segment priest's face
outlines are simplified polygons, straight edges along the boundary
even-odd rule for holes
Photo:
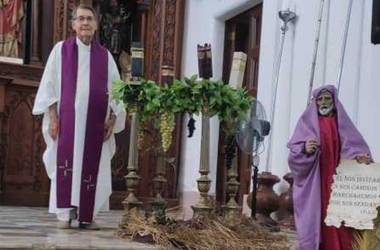
[[[89,44],[97,28],[96,18],[95,17],[91,10],[78,8],[76,13],[76,17],[73,21],[72,27],[76,34],[79,39],[86,44]]]
[[[334,108],[334,103],[332,94],[328,91],[326,90],[322,90],[318,96],[316,101],[319,115],[324,116],[330,116],[333,114]]]

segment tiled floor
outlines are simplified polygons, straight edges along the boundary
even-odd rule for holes
[[[26,249],[68,249],[72,250],[77,249],[101,249],[108,250],[131,249],[158,249],[155,246],[125,241],[118,238],[115,234],[118,224],[120,220],[122,211],[113,211],[100,214],[96,220],[102,230],[96,231],[80,230],[76,228],[65,230],[57,229],[55,216],[47,213],[47,208],[15,207],[0,206],[0,249],[17,249],[21,250]]]

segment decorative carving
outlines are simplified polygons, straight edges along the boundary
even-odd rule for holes
[[[109,1],[104,1],[100,2],[100,9],[101,15],[99,27],[100,33],[100,40],[103,45],[110,51],[114,58],[117,63],[119,61],[119,57],[122,51],[129,52],[130,44],[131,25],[132,5],[124,3],[119,0],[111,0]]]
[[[182,24],[182,20],[183,16],[180,15],[184,9],[183,1],[172,0],[160,1],[139,1],[138,4],[145,2],[149,11],[147,21],[148,25],[146,28],[146,39],[145,44],[148,59],[147,66],[147,78],[163,83],[170,83],[174,77],[180,77],[177,67],[179,67],[180,58],[177,52],[180,47],[182,42],[179,28]],[[174,138],[175,144],[167,153],[168,162],[165,173],[165,177],[167,181],[166,186],[162,193],[164,198],[177,198],[177,184],[179,165],[178,157],[180,154],[181,123],[182,123],[181,117],[177,117],[177,123],[174,134]],[[157,160],[155,156],[150,154],[145,153],[142,162],[146,163],[146,158],[150,159],[155,158],[148,163],[156,165]],[[141,181],[141,183],[147,184],[147,182]],[[147,170],[147,173],[152,172]],[[152,4],[150,6],[148,2]]]
[[[65,16],[65,1],[63,0],[55,0],[54,23],[54,43],[59,42],[57,41],[63,40]]]
[[[16,191],[20,193],[34,191],[48,193],[49,182],[47,176],[42,170],[42,156],[44,145],[41,138],[41,119],[33,117],[31,112],[34,101],[34,93],[27,89],[9,88],[6,94],[5,109],[3,115],[1,136],[2,134],[2,150],[1,154],[5,156],[4,178],[4,182],[7,192],[12,192]],[[37,140],[29,140],[34,137]]]
[[[136,2],[138,5],[139,10],[141,11],[145,11],[149,10],[152,4],[152,0],[137,0]]]
[[[161,53],[161,36],[163,31],[162,30],[162,21],[161,23],[162,15],[162,1],[154,1],[153,12],[153,20],[152,25],[153,23],[152,32],[152,40],[151,38],[152,44],[152,52],[153,52],[151,60],[151,70],[150,74],[152,80],[159,81],[160,68],[161,62],[160,63]]]
[[[32,168],[30,167],[32,164],[32,153],[33,143],[30,139],[33,132],[33,127],[29,125],[32,118],[31,110],[27,101],[28,93],[14,92],[9,95],[6,105],[6,118],[5,129],[7,129],[8,139],[7,152],[6,169],[5,174],[7,175],[32,176]]]
[[[42,160],[42,155],[45,148],[41,129],[42,117],[32,116],[32,108],[38,84],[41,77],[43,68],[39,66],[19,65],[3,63],[1,61],[0,66],[1,97],[0,124],[0,184],[2,192],[0,199],[4,204],[15,205],[21,205],[44,206],[48,205],[49,184],[49,180],[45,172]]]
[[[175,30],[176,22],[175,24],[176,14],[176,4],[177,0],[168,0],[166,1],[165,12],[165,23],[164,30],[165,28],[164,37],[164,41],[163,45],[164,49],[163,56],[163,64],[166,65],[173,65],[175,60],[174,56],[175,50]]]
[[[74,35],[74,32],[71,27],[71,14],[75,7],[79,4],[79,0],[55,0],[54,22],[54,43],[55,43],[59,41],[64,40],[70,36]]]
[[[66,17],[67,19],[65,23],[66,23],[66,28],[65,33],[66,33],[63,39],[65,39],[71,36],[74,36],[75,34],[74,30],[72,29],[71,20],[71,15],[73,11],[80,3],[80,1],[78,0],[66,0],[68,1],[67,5],[68,4],[67,8]]]
[[[43,117],[39,116],[38,117],[34,117],[35,124],[34,129],[33,135],[34,135],[33,156],[33,160],[35,169],[35,179],[34,183],[33,190],[37,192],[46,192],[48,191],[50,186],[48,178],[46,176],[45,170],[42,158],[42,155],[46,147],[46,145],[43,139],[42,132],[42,118]],[[31,103],[35,103],[34,102],[35,95],[31,95],[27,98],[29,98]]]

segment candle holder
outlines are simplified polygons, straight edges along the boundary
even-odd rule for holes
[[[196,206],[192,206],[192,208],[194,213],[193,216],[195,218],[202,216],[208,216],[213,209],[210,204],[208,196],[208,192],[210,188],[211,181],[208,176],[209,170],[209,120],[210,118],[206,115],[202,114],[202,127],[201,148],[201,152],[200,167],[199,172],[202,176],[197,180],[198,188],[200,194],[200,198]]]

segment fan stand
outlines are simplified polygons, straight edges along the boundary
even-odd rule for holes
[[[260,156],[255,153],[253,153],[252,158],[252,163],[251,165],[253,169],[252,182],[252,192],[248,197],[248,204],[250,205],[251,211],[251,217],[254,219],[256,219],[256,215],[257,197],[257,191],[258,171],[258,167],[260,158],[258,157]],[[250,203],[249,201],[250,198]]]

